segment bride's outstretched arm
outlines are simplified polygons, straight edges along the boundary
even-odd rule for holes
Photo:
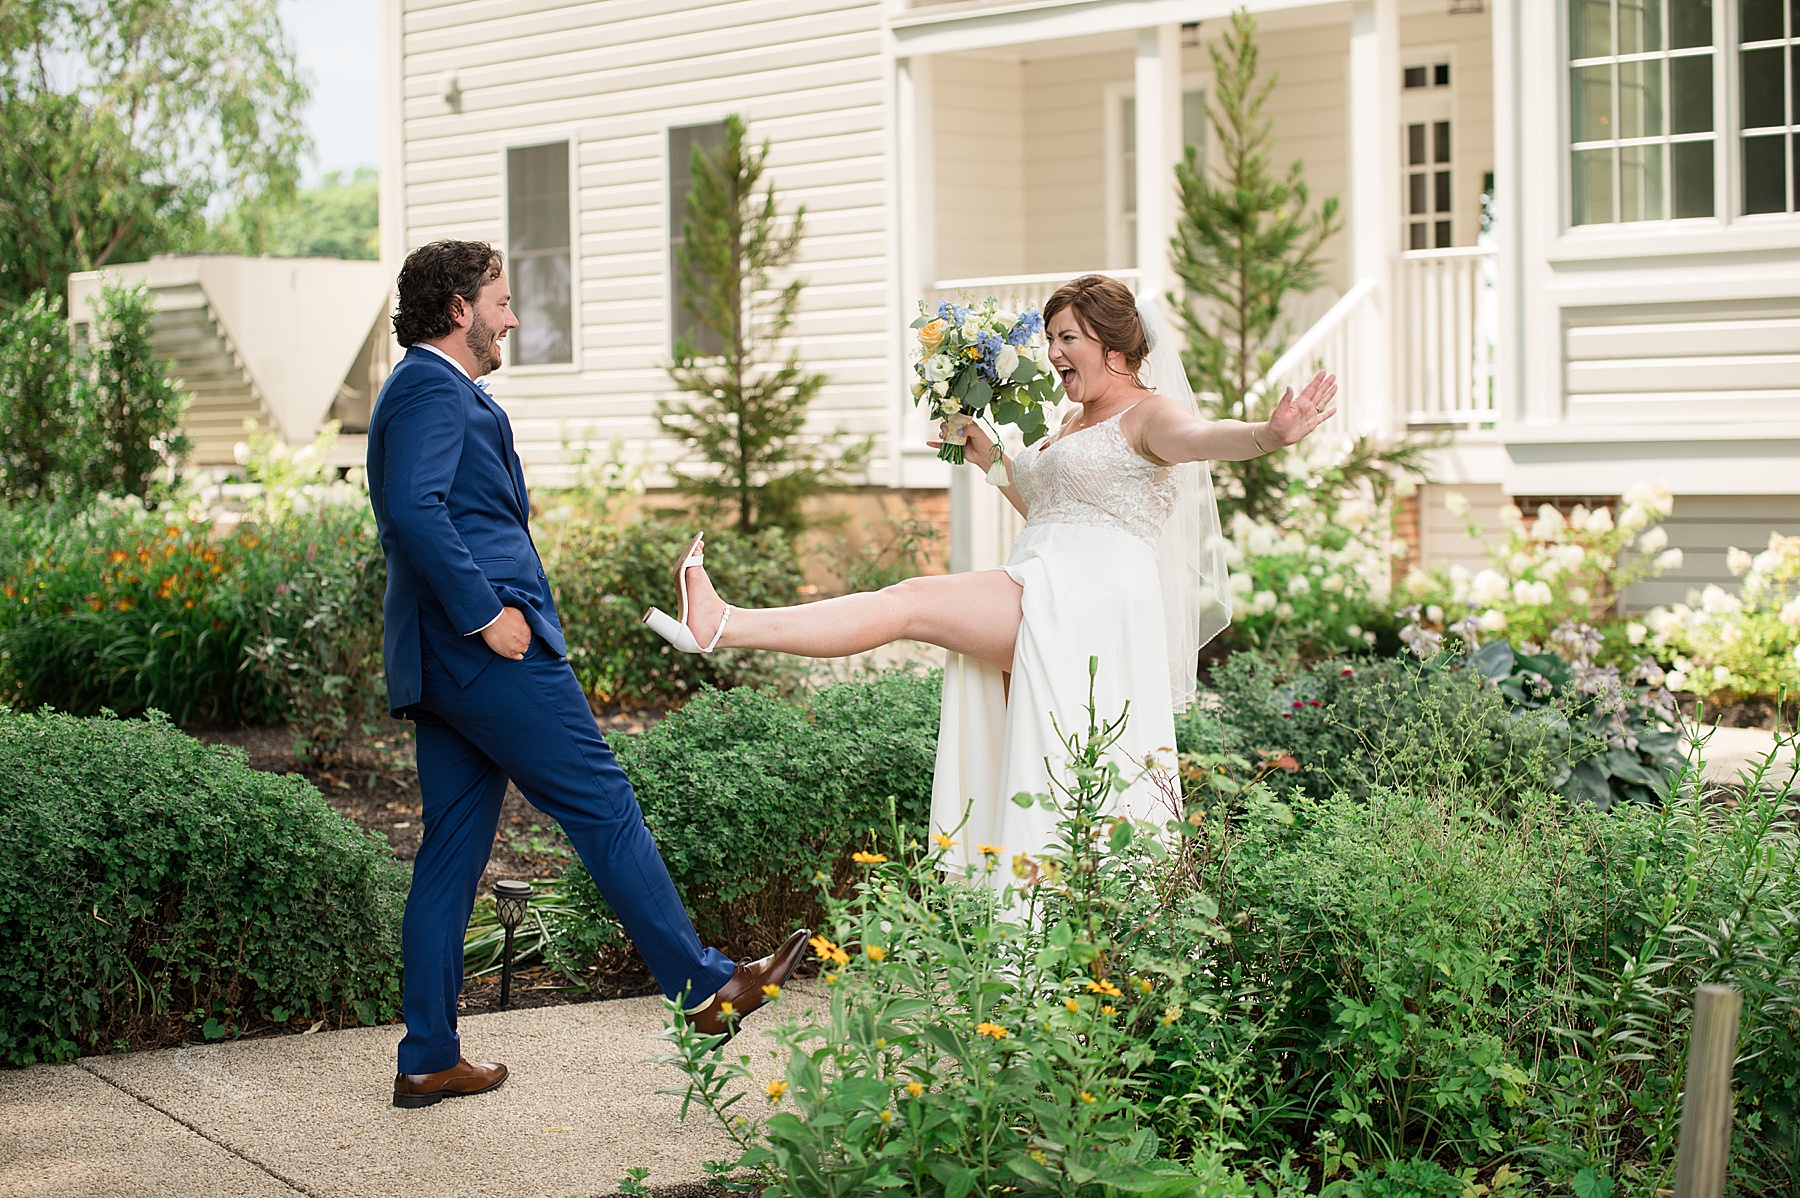
[[[1289,387],[1266,421],[1252,423],[1234,420],[1206,420],[1163,397],[1143,405],[1144,410],[1135,430],[1127,429],[1144,455],[1168,464],[1204,460],[1244,461],[1299,442],[1334,413],[1331,402],[1336,392],[1336,377],[1320,370],[1297,395]]]
[[[965,463],[987,472],[997,458],[1007,463],[1009,482],[1001,490],[1008,502],[1023,516],[1028,516],[1027,506],[1012,476],[1011,460],[979,425],[971,425],[968,429],[968,437],[965,447]],[[927,444],[932,448],[937,448],[941,442],[932,441]]]

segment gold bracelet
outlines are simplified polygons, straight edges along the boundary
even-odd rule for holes
[[[1268,451],[1262,447],[1257,437],[1253,423],[1250,427],[1250,435],[1253,443],[1259,454],[1266,455]]]

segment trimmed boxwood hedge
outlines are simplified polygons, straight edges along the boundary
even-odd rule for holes
[[[26,1065],[121,1047],[232,1035],[250,1022],[304,1020],[374,1023],[393,1018],[399,1006],[399,924],[407,877],[380,842],[332,811],[305,779],[252,771],[240,750],[202,745],[156,714],[140,721],[0,711],[0,1063]]]

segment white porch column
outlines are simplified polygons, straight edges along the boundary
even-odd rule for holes
[[[404,37],[402,0],[380,0],[381,78],[381,157],[378,194],[378,236],[381,261],[392,271],[398,271],[406,254],[405,203]]]
[[[892,485],[902,487],[934,487],[950,485],[948,470],[924,444],[929,424],[911,398],[913,334],[908,327],[916,314],[916,303],[937,278],[935,219],[935,135],[932,60],[928,55],[894,59],[894,188],[896,216],[890,246],[895,277],[893,295],[896,340],[891,369],[894,385],[893,416],[889,425],[894,444]]]
[[[1160,297],[1172,286],[1173,277],[1169,267],[1169,242],[1176,228],[1177,194],[1173,169],[1181,154],[1181,62],[1180,27],[1175,23],[1140,29],[1135,63],[1136,227],[1136,253],[1140,293]]]
[[[1359,347],[1357,384],[1367,394],[1350,402],[1379,422],[1376,428],[1344,430],[1348,432],[1397,432],[1402,416],[1395,408],[1394,339],[1405,331],[1394,328],[1393,263],[1399,252],[1400,196],[1399,56],[1397,46],[1397,0],[1353,0],[1348,75],[1349,208],[1352,280],[1374,280],[1373,300],[1378,334]]]

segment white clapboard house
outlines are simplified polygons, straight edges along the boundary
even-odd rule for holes
[[[832,379],[813,408],[814,425],[876,436],[868,485],[952,495],[955,565],[989,565],[1003,553],[1012,519],[972,475],[954,482],[928,449],[908,392],[909,324],[918,301],[964,290],[1040,299],[1068,276],[1099,269],[1160,294],[1170,285],[1165,249],[1173,227],[1173,167],[1186,141],[1205,149],[1210,43],[1236,4],[1215,0],[384,0],[385,78],[382,236],[387,264],[434,237],[488,238],[508,250],[521,329],[493,386],[513,417],[528,471],[548,484],[565,477],[571,442],[618,443],[629,457],[667,461],[652,415],[680,319],[672,282],[690,145],[716,139],[729,112],[771,143],[770,172],[786,205],[806,207],[800,352]],[[1345,430],[1453,430],[1419,515],[1427,559],[1472,553],[1443,499],[1455,487],[1483,514],[1509,495],[1523,499],[1616,496],[1635,481],[1665,480],[1678,496],[1670,533],[1688,552],[1686,569],[1638,597],[1662,602],[1702,579],[1726,581],[1725,546],[1758,547],[1771,527],[1800,534],[1800,0],[1253,0],[1265,68],[1280,72],[1271,107],[1280,165],[1300,157],[1314,192],[1341,196],[1346,228],[1331,247],[1330,286],[1303,306],[1276,384],[1325,364],[1343,376]]]

